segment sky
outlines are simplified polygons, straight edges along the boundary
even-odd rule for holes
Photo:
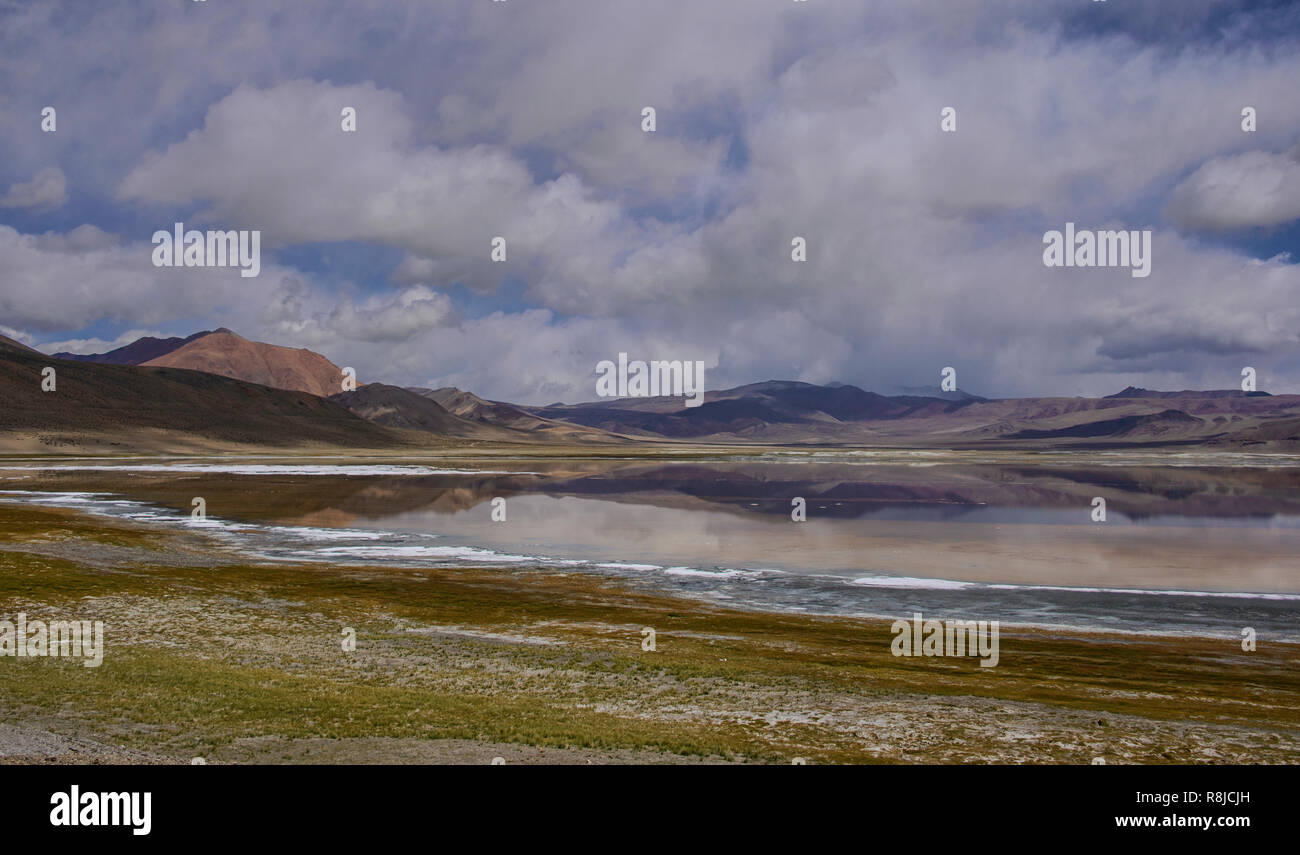
[[[944,367],[954,367],[959,388],[985,396],[1106,395],[1130,385],[1156,389],[1236,388],[1247,365],[1267,392],[1300,391],[1300,3],[1199,0],[805,0],[586,0],[27,2],[0,1],[0,332],[46,351],[102,352],[145,335],[183,335],[224,326],[252,339],[315,350],[369,382],[466,389],[488,398],[535,404],[592,400],[601,359],[702,359],[709,389],[771,379],[848,383],[878,391],[938,384]],[[262,271],[154,266],[152,235],[179,222],[187,228],[259,230]],[[1151,275],[1135,278],[1126,267],[1045,267],[1043,236],[1066,226],[1151,231]],[[43,108],[55,107],[55,131],[42,130]],[[806,241],[806,261],[792,260],[793,238]],[[505,237],[505,261],[490,256],[496,236]],[[643,108],[655,108],[655,130],[643,130]],[[342,129],[346,107],[356,111],[356,131]],[[1243,130],[1244,108],[1254,108],[1255,131]],[[940,125],[951,106],[956,130]]]

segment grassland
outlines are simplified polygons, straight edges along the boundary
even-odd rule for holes
[[[806,762],[1089,763],[1297,762],[1300,751],[1300,649],[1263,640],[1255,653],[1242,652],[1238,639],[1171,639],[1063,634],[1003,628],[1000,666],[983,670],[974,659],[895,658],[887,622],[750,613],[641,592],[597,576],[487,568],[399,570],[317,565],[254,564],[227,553],[201,533],[159,533],[120,522],[0,502],[0,617],[103,620],[107,647],[102,667],[85,669],[78,660],[0,657],[0,751],[8,762],[72,761],[209,762],[488,762],[497,755],[511,762]],[[62,748],[25,749],[34,733],[54,734]],[[642,628],[655,629],[656,650],[642,650]],[[343,650],[343,627],[356,630],[356,650]]]

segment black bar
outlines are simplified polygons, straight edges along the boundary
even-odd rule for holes
[[[336,847],[345,841],[391,845],[402,839],[428,842],[433,848],[464,847],[476,839],[493,847],[517,834],[534,840],[559,839],[673,845],[714,836],[738,838],[780,830],[819,837],[838,826],[868,846],[886,832],[986,843],[1069,841],[1092,837],[1185,840],[1192,835],[1224,842],[1260,830],[1276,835],[1294,822],[1288,801],[1298,778],[1292,768],[1273,766],[1161,767],[1120,766],[779,768],[677,772],[665,768],[532,770],[449,767],[44,766],[0,768],[4,807],[0,812],[8,843],[25,839],[60,843],[107,842],[126,847],[192,842],[236,842],[283,836],[303,844],[318,842]],[[86,793],[150,792],[150,833],[135,835],[128,823],[114,827],[52,826],[52,798],[75,787],[84,799]],[[1119,827],[1117,817],[1154,817],[1156,823],[1188,816],[1247,820],[1248,827],[1161,825],[1151,828]]]

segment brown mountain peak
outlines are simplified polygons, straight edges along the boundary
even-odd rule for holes
[[[302,391],[325,398],[342,390],[342,370],[324,356],[304,348],[292,348],[248,340],[226,328],[220,328],[168,353],[142,364],[149,366],[191,369],[287,390]]]

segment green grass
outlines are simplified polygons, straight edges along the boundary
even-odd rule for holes
[[[600,577],[478,568],[404,571],[323,566],[189,565],[160,558],[112,570],[28,551],[0,551],[0,615],[53,609],[72,617],[106,621],[105,664],[92,670],[71,661],[0,658],[0,712],[11,721],[44,715],[54,726],[173,756],[217,756],[237,740],[260,737],[474,739],[544,746],[635,749],[780,762],[799,755],[816,762],[879,762],[883,758],[853,736],[804,721],[759,721],[773,699],[792,698],[809,714],[830,703],[916,698],[918,726],[943,725],[945,704],[966,705],[973,699],[1035,704],[1096,719],[1119,740],[1162,722],[1226,725],[1276,743],[1294,759],[1300,720],[1300,657],[1295,646],[1261,643],[1258,653],[1242,653],[1236,639],[1117,639],[1002,630],[1000,666],[983,670],[975,659],[893,658],[888,623],[736,611],[635,591]],[[0,544],[87,544],[104,548],[195,548],[190,535],[141,533],[120,524],[0,502]],[[536,646],[402,632],[401,627],[456,627],[553,639],[562,645]],[[360,647],[354,655],[341,653],[339,628],[355,626]],[[1072,759],[1068,750],[1044,745],[1034,756],[1039,760]],[[642,626],[656,629],[658,651],[640,650]],[[974,758],[998,746],[976,740],[964,749]],[[1150,760],[1180,750],[1171,735]]]

